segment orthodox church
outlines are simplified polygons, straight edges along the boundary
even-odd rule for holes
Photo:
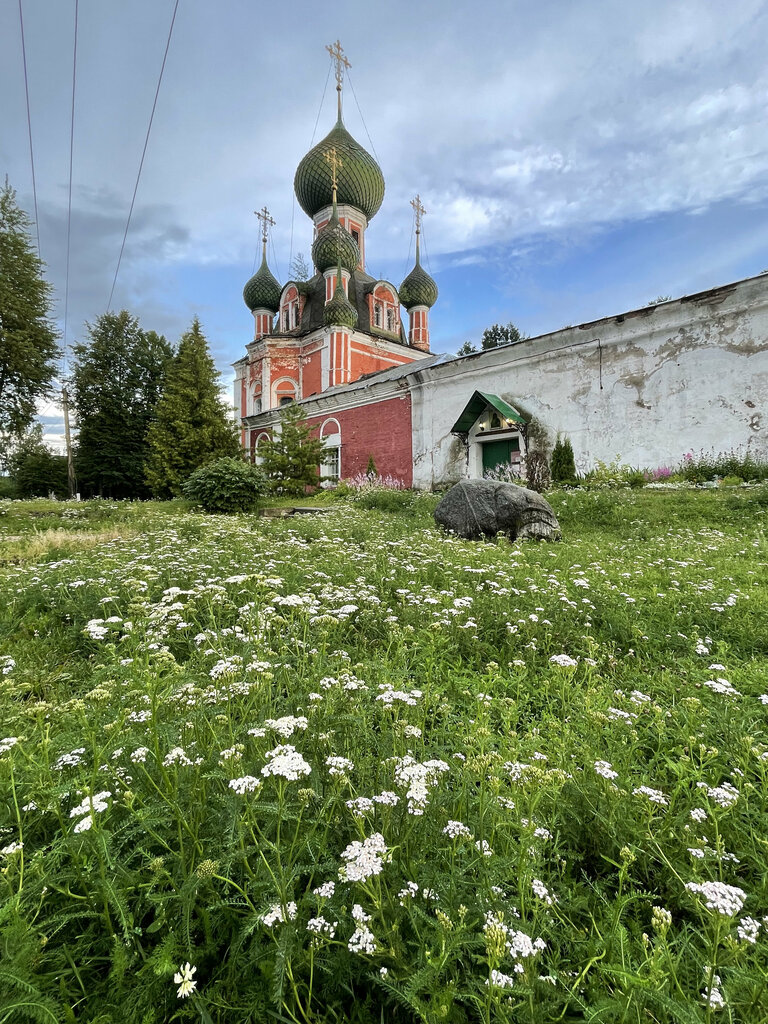
[[[293,184],[297,201],[315,226],[311,254],[315,273],[308,281],[278,282],[267,265],[267,229],[273,222],[266,207],[257,214],[263,229],[261,266],[244,287],[243,297],[254,318],[254,336],[245,356],[235,364],[235,399],[241,415],[244,444],[255,453],[261,437],[267,436],[275,418],[266,414],[288,403],[321,395],[330,389],[343,388],[372,374],[409,367],[430,357],[429,311],[437,299],[437,285],[420,263],[421,218],[425,211],[418,196],[412,202],[416,216],[416,263],[398,289],[392,282],[376,279],[366,272],[366,230],[384,201],[385,181],[378,163],[348,132],[342,118],[343,69],[349,65],[338,42],[328,48],[336,67],[338,118],[333,128],[299,163]],[[339,476],[341,426],[337,420],[321,433],[330,451],[324,475]],[[402,322],[401,306],[408,312],[408,330]],[[372,451],[358,456],[366,463]]]
[[[429,312],[437,299],[437,285],[420,263],[420,237],[424,207],[415,196],[416,263],[399,287],[366,273],[366,230],[383,202],[385,183],[379,164],[348,132],[342,120],[342,81],[348,62],[339,43],[327,47],[336,66],[337,124],[300,162],[293,181],[297,201],[314,224],[313,277],[280,285],[266,265],[267,230],[274,223],[265,207],[258,215],[263,228],[261,266],[244,288],[244,299],[254,318],[254,337],[235,366],[235,404],[240,413],[243,446],[257,459],[259,443],[279,428],[281,406],[297,400],[327,448],[322,474],[328,481],[364,473],[372,457],[380,475],[393,477],[409,487],[431,488],[511,464],[513,472],[535,453],[546,464],[558,433],[570,437],[580,472],[616,458],[641,469],[678,464],[686,451],[738,449],[768,458],[768,273],[455,359],[430,353]],[[408,318],[407,331],[400,313],[404,307]]]

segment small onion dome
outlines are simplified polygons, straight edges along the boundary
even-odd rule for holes
[[[340,263],[341,267],[352,273],[356,268],[360,260],[360,253],[359,248],[355,240],[348,230],[342,225],[334,211],[330,221],[319,233],[312,247],[312,257],[315,265],[321,274]]]
[[[363,212],[370,221],[382,205],[385,189],[384,179],[379,165],[371,155],[353,139],[339,118],[331,132],[307,153],[298,166],[294,181],[295,194],[302,209],[311,217],[332,202],[332,171],[324,155],[333,148],[341,159],[337,172],[338,203],[350,205]]]
[[[358,313],[347,297],[345,293],[339,276],[333,298],[325,305],[323,313],[325,326],[339,326],[353,329],[358,324]]]
[[[243,297],[246,304],[251,311],[261,308],[266,309],[273,313],[278,311],[280,305],[281,287],[268,268],[265,254],[260,267],[246,284],[243,291]]]
[[[399,299],[408,311],[415,306],[432,307],[436,301],[438,296],[437,285],[431,276],[422,268],[417,254],[416,265],[401,284],[399,290]]]

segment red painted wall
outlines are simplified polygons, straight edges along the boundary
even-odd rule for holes
[[[341,478],[347,478],[366,471],[369,457],[373,455],[379,475],[390,475],[402,481],[409,488],[412,484],[412,456],[411,401],[409,395],[401,398],[394,398],[332,414],[341,426]],[[328,416],[310,416],[308,418],[310,424],[319,428]]]

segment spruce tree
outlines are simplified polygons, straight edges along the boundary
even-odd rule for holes
[[[6,180],[0,191],[0,459],[4,456],[11,441],[22,436],[35,417],[37,402],[51,393],[59,350],[54,329],[50,320],[51,286],[43,278],[43,265],[34,251],[30,235],[31,220],[17,205],[15,192]]]
[[[148,455],[147,435],[172,350],[166,339],[152,331],[143,332],[137,319],[124,310],[118,313],[105,313],[87,328],[89,339],[74,346],[72,381],[73,404],[77,415],[78,435],[76,463],[79,482],[85,492],[118,498],[147,497],[149,493],[144,477],[144,464]]]
[[[570,439],[566,435],[564,439],[558,434],[551,458],[551,479],[553,483],[567,483],[576,481],[576,471],[574,453]]]
[[[325,451],[324,441],[313,435],[313,428],[308,425],[304,411],[293,402],[283,409],[280,422],[280,430],[271,440],[262,442],[258,448],[261,468],[271,480],[273,489],[279,493],[300,496],[304,494],[306,489],[319,486],[319,467]]]
[[[155,417],[148,434],[149,450],[145,470],[146,479],[154,495],[163,499],[181,495],[183,484],[195,469],[218,458],[242,456],[242,451],[236,429],[221,398],[219,388],[220,373],[215,366],[199,322],[195,317],[190,329],[181,338],[177,352],[169,366],[162,395],[157,405]]]

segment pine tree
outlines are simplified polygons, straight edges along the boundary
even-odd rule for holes
[[[566,435],[564,439],[558,434],[551,458],[551,479],[553,483],[575,482],[577,476],[576,471],[574,453],[570,439]]]
[[[20,437],[35,418],[37,401],[50,394],[59,352],[54,329],[50,319],[51,285],[43,279],[43,265],[34,251],[29,230],[32,222],[17,205],[15,192],[6,180],[0,191],[0,458],[4,455],[11,440]]]
[[[155,496],[165,498],[181,495],[184,483],[194,470],[220,457],[236,457],[243,454],[234,423],[230,418],[219,392],[220,373],[215,366],[199,322],[195,317],[190,329],[181,338],[177,352],[169,366],[162,395],[157,405],[155,417],[148,434],[149,451],[145,469],[146,480]]]
[[[280,431],[271,440],[262,442],[258,449],[262,469],[270,479],[275,490],[280,493],[301,496],[307,487],[316,487],[319,483],[319,467],[326,449],[323,441],[313,435],[313,428],[308,425],[306,417],[300,406],[292,403],[282,410],[280,425]]]
[[[119,313],[105,313],[92,324],[86,324],[90,340],[75,345],[72,378],[73,404],[77,415],[78,435],[76,462],[79,481],[85,492],[118,498],[131,497],[147,497],[149,493],[144,477],[144,464],[148,454],[147,435],[172,351],[167,341],[153,331],[144,332],[137,319],[124,310]]]
[[[510,322],[506,325],[495,324],[485,330],[482,336],[481,343],[483,351],[494,348],[502,345],[519,341],[524,337],[513,323]]]

